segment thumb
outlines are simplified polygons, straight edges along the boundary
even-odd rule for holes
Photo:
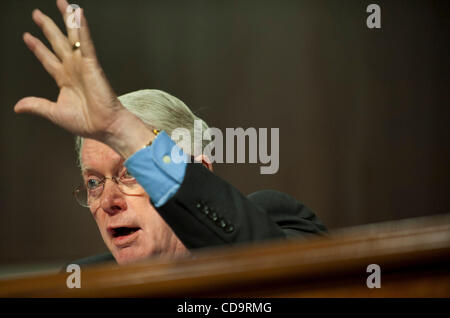
[[[14,111],[19,114],[22,113],[28,113],[40,116],[45,118],[50,119],[51,108],[54,107],[55,103],[43,98],[33,97],[26,97],[17,102],[14,107]]]

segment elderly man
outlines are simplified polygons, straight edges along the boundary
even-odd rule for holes
[[[148,258],[152,256],[175,257],[189,254],[191,250],[199,248],[292,237],[308,237],[312,235],[325,233],[326,229],[310,210],[290,196],[276,191],[261,191],[246,197],[231,185],[212,173],[212,165],[205,156],[199,156],[195,158],[198,163],[174,162],[170,156],[173,147],[178,147],[169,136],[176,127],[184,127],[192,131],[194,119],[198,119],[183,102],[168,94],[157,90],[144,90],[116,97],[99,64],[83,11],[81,11],[81,28],[68,28],[66,37],[50,18],[38,10],[34,10],[32,16],[34,22],[41,28],[53,49],[53,53],[37,38],[28,33],[24,33],[24,41],[59,86],[60,92],[56,102],[34,97],[26,97],[19,101],[14,108],[17,113],[29,113],[41,116],[78,136],[77,145],[84,183],[74,191],[79,204],[90,209],[106,245],[111,252],[111,257],[88,259],[87,263],[114,258],[120,265]],[[66,0],[57,0],[57,5],[67,22]],[[190,155],[179,150],[186,158]]]

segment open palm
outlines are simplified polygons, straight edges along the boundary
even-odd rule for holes
[[[47,71],[54,79],[60,89],[60,93],[56,102],[36,97],[27,97],[22,99],[15,105],[14,110],[18,113],[32,113],[48,119],[60,126],[77,135],[101,140],[105,139],[105,135],[125,110],[114,93],[97,59],[94,46],[89,33],[87,22],[81,9],[81,28],[67,28],[67,37],[62,33],[51,18],[36,9],[32,15],[34,21],[41,29],[53,48],[53,52],[49,49],[37,38],[28,33],[24,33],[24,41],[28,47],[36,56]],[[68,4],[65,0],[58,0],[57,5],[66,23],[68,15],[66,11]],[[79,49],[73,45],[78,42]]]

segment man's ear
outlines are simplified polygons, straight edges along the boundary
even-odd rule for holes
[[[203,155],[199,155],[193,159],[198,162],[199,162],[203,165],[209,170],[212,172],[213,172],[213,167],[211,162],[209,158],[206,156],[202,154]]]

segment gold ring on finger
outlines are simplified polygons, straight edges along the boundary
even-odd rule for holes
[[[72,47],[73,52],[74,51],[80,48],[81,44],[78,40],[77,42],[74,43]]]

